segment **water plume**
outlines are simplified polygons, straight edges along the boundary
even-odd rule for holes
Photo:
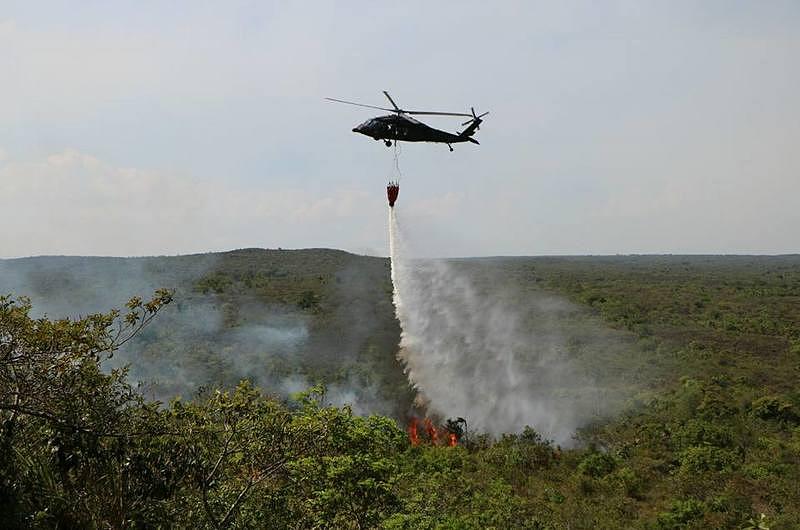
[[[414,259],[402,235],[396,207],[389,210],[391,273],[396,313],[402,329],[398,357],[404,363],[408,379],[418,392],[418,399],[428,412],[447,417],[462,416],[470,423],[470,429],[496,434],[516,432],[528,424],[551,440],[568,445],[576,429],[602,410],[597,390],[590,377],[579,368],[570,355],[564,328],[559,321],[574,309],[568,302],[542,292],[524,296],[524,312],[517,293],[503,291],[491,278],[479,285],[474,274],[467,274],[455,261]]]

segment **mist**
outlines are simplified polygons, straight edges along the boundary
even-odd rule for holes
[[[615,347],[616,337],[573,304],[562,298],[509,281],[502,267],[488,261],[415,259],[413,249],[404,237],[397,208],[390,210],[390,245],[396,312],[402,328],[398,357],[404,362],[409,380],[418,392],[419,405],[440,416],[466,418],[471,430],[496,434],[516,432],[529,425],[548,438],[563,445],[570,445],[577,428],[610,412],[609,390],[599,387],[584,359],[588,354],[605,352]]]
[[[128,366],[130,379],[147,398],[165,402],[177,397],[189,399],[208,388],[230,388],[246,378],[267,393],[284,400],[321,382],[326,387],[325,404],[350,407],[356,415],[377,413],[400,416],[412,398],[399,363],[392,357],[399,333],[387,293],[389,264],[374,258],[361,258],[333,250],[323,258],[330,261],[331,280],[324,283],[320,310],[306,309],[291,303],[268,302],[256,289],[230,284],[223,293],[198,289],[199,278],[214,278],[223,271],[235,275],[236,260],[249,260],[256,271],[273,271],[278,282],[293,265],[279,261],[290,252],[252,250],[223,254],[144,258],[48,257],[0,260],[0,293],[31,298],[33,317],[74,318],[122,307],[133,296],[147,297],[160,287],[175,289],[174,299],[145,329],[103,364],[109,369]],[[317,279],[316,264],[306,273]],[[375,304],[386,304],[386,311],[376,311]],[[374,281],[376,276],[385,276],[383,282]]]

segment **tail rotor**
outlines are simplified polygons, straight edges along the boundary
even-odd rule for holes
[[[489,113],[488,111],[481,114],[477,116],[474,107],[471,107],[472,120],[471,119],[461,124],[465,126],[469,124],[476,123],[475,130],[479,130],[479,126],[482,121],[481,117],[488,115]]]
[[[483,120],[481,119],[485,116],[489,114],[489,112],[485,112],[479,115],[476,114],[474,107],[471,109],[472,119],[462,123],[462,126],[467,126],[467,128],[458,135],[464,137],[468,137],[470,141],[474,143],[478,143],[475,139],[470,138],[478,129]]]

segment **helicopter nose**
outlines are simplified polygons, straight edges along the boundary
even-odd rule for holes
[[[371,124],[371,120],[367,120],[367,121],[360,124],[353,128],[352,131],[358,133],[368,135],[371,128],[370,126]]]

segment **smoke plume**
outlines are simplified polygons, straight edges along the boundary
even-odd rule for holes
[[[413,259],[403,238],[395,208],[390,210],[390,248],[396,312],[402,328],[398,357],[405,363],[407,375],[427,412],[452,417],[465,417],[471,429],[496,434],[520,431],[526,424],[558,443],[569,443],[576,429],[603,410],[598,389],[571,354],[569,340],[576,343],[572,327],[568,330],[560,321],[574,322],[574,305],[540,291],[521,295],[510,288],[506,292],[497,277],[503,272],[492,266],[477,271],[467,262]],[[480,279],[487,271],[492,277]],[[584,328],[581,341],[587,339]]]
[[[319,383],[326,385],[325,404],[349,405],[356,414],[382,413],[402,417],[413,399],[400,365],[391,357],[396,347],[399,330],[389,298],[388,263],[381,259],[355,256],[335,250],[277,251],[246,249],[221,254],[136,258],[74,257],[42,257],[0,260],[0,294],[25,295],[33,301],[33,317],[72,318],[122,307],[131,296],[146,296],[161,287],[174,289],[174,302],[163,309],[158,318],[104,363],[108,369],[129,366],[129,381],[141,384],[141,392],[148,398],[165,402],[177,396],[190,399],[202,389],[230,388],[246,378],[266,392],[282,399]],[[281,298],[303,288],[311,292],[309,308]],[[206,278],[227,280],[219,289],[198,287]],[[266,286],[276,295],[266,298]]]

